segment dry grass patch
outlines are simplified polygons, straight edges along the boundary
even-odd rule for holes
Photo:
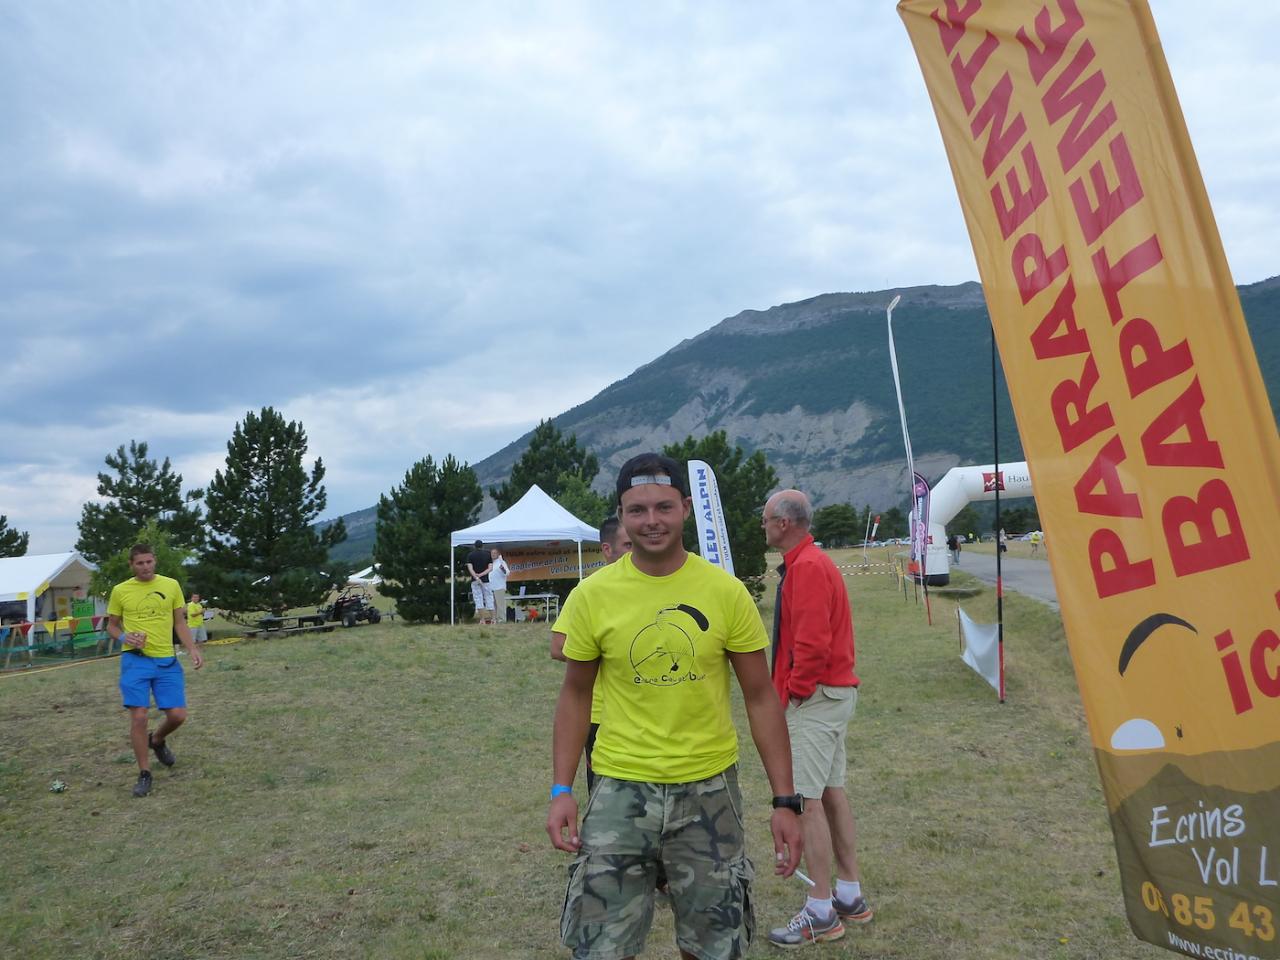
[[[129,797],[134,774],[112,661],[0,680],[0,953],[27,958],[519,958],[564,957],[555,937],[566,859],[550,847],[543,830],[549,777],[551,717],[562,668],[548,659],[546,626],[413,628],[399,621],[318,635],[267,639],[209,648],[207,668],[189,678],[191,721],[172,741],[179,765],[157,771],[154,795],[142,802]],[[1016,598],[1007,601],[1009,700],[1004,706],[958,659],[952,602],[936,601],[933,628],[887,575],[850,577],[864,686],[850,734],[850,789],[859,817],[864,878],[877,920],[820,953],[871,958],[1153,957],[1164,953],[1136,942],[1126,928],[1103,804],[1059,621],[1046,607]],[[761,872],[755,898],[761,928],[783,922],[800,904],[801,885],[768,874],[768,785],[749,741],[742,752],[752,851]],[[660,910],[647,957],[673,957],[669,918]],[[976,619],[989,619],[984,594],[962,603]],[[56,777],[70,783],[67,793],[48,792]]]

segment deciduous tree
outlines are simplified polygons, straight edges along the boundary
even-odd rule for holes
[[[825,506],[815,511],[811,528],[813,537],[828,547],[841,547],[861,538],[864,531],[864,524],[858,512],[849,504],[838,503]]]
[[[108,499],[106,503],[87,503],[83,506],[76,549],[90,561],[100,563],[107,557],[137,542],[139,531],[150,521],[156,521],[159,528],[165,530],[176,545],[187,548],[198,548],[205,540],[200,508],[194,504],[204,494],[199,488],[182,493],[182,476],[174,472],[167,457],[159,464],[148,456],[148,443],[131,440],[127,449],[122,445],[104,459],[115,474],[98,472],[97,494]]]
[[[473,469],[448,454],[437,468],[430,455],[407,470],[403,483],[378,499],[374,558],[383,581],[380,592],[395,599],[398,613],[411,622],[447,621],[450,607],[450,533],[474,524],[484,496]]]
[[[562,474],[559,483],[560,491],[554,498],[559,504],[579,519],[597,527],[614,508],[611,498],[599,495],[592,490],[587,481],[577,474]]]
[[[237,613],[261,610],[277,612],[321,601],[334,580],[326,570],[328,550],[347,536],[341,518],[317,533],[314,524],[328,501],[322,482],[325,470],[318,457],[308,474],[302,462],[307,450],[307,437],[301,422],[289,421],[269,406],[257,414],[250,411],[236,427],[229,444],[225,469],[217,471],[205,497],[211,541],[198,573],[206,592],[222,608]]]
[[[129,544],[116,551],[102,561],[91,577],[90,590],[93,594],[103,597],[109,597],[112,587],[132,577],[133,573],[129,563],[129,552],[134,543],[147,543],[151,545],[156,559],[156,573],[176,579],[186,596],[188,592],[188,579],[193,569],[189,563],[195,552],[175,544],[171,534],[155,519],[146,522]]]

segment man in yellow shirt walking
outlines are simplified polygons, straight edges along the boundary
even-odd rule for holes
[[[204,622],[205,605],[204,607],[200,593],[192,593],[189,601],[186,606],[188,626],[192,634],[193,641],[197,644],[201,644],[207,641],[207,634]]]
[[[150,752],[165,766],[172,767],[177,760],[166,739],[187,717],[183,668],[174,653],[173,637],[176,632],[197,671],[203,664],[203,657],[188,628],[187,611],[179,583],[172,578],[156,574],[156,557],[150,544],[140,543],[131,547],[129,564],[134,577],[113,587],[108,604],[108,634],[122,643],[120,683],[123,705],[130,715],[130,738],[140,772],[132,793],[136,797],[147,797],[152,787]],[[152,734],[147,732],[151,698],[166,717]]]

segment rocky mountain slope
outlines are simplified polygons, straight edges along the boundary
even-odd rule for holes
[[[632,454],[720,429],[747,450],[763,450],[783,483],[809,490],[817,505],[839,502],[882,509],[907,500],[906,467],[888,349],[885,307],[897,293],[903,297],[894,314],[894,332],[916,468],[933,480],[958,464],[992,461],[992,356],[989,321],[980,285],[972,282],[950,287],[922,286],[874,292],[828,294],[763,310],[747,310],[684,342],[554,420],[562,433],[573,433],[602,460],[596,487],[606,492],[617,467]],[[1239,290],[1274,409],[1280,409],[1280,276]],[[474,466],[485,489],[504,480],[528,442],[528,433]],[[1024,457],[1001,374],[996,409],[1001,459],[1007,463]],[[347,515],[349,538],[338,556],[366,556],[372,546],[373,510]]]

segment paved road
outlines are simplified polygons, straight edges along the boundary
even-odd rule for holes
[[[1001,564],[1005,591],[1014,591],[1044,602],[1054,609],[1058,609],[1057,595],[1048,561],[1013,558],[1006,555]],[[991,584],[996,583],[996,559],[994,554],[985,554],[963,551],[958,569]]]

